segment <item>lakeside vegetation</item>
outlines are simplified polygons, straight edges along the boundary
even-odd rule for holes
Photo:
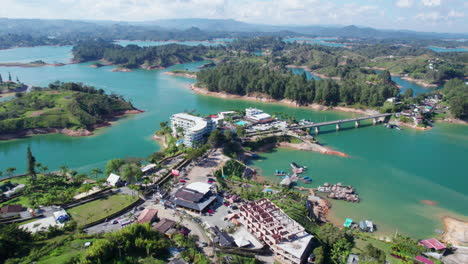
[[[274,65],[263,65],[259,63],[249,62],[229,62],[231,63],[219,64],[217,67],[203,70],[197,74],[198,85],[204,87],[213,92],[225,92],[231,94],[252,96],[261,95],[278,100],[287,99],[294,101],[299,105],[305,105],[314,103],[330,106],[335,106],[341,104],[348,105],[359,104],[373,107],[382,105],[386,99],[397,95],[399,90],[391,80],[388,71],[378,75],[362,70],[358,72],[354,71],[349,73],[342,82],[330,80],[307,80],[306,75],[294,75],[287,69],[275,67]]]
[[[125,111],[135,109],[131,103],[126,101],[123,97],[115,94],[108,95],[101,89],[99,89],[79,83],[66,83],[56,82],[51,84],[46,88],[34,87],[31,92],[24,95],[19,95],[14,99],[0,103],[0,134],[13,133],[19,132],[27,129],[40,128],[67,128],[75,130],[80,129],[92,129],[94,125],[101,123],[116,115],[121,114]]]
[[[6,81],[4,81],[2,76],[0,73],[0,94],[5,93],[13,93],[26,91],[27,87],[24,83],[20,82],[19,78],[17,77],[16,76],[16,81],[15,83],[12,79],[11,73],[8,73],[8,80]]]
[[[227,51],[222,47],[207,47],[202,45],[194,46],[190,46],[174,44],[170,44],[161,46],[147,47],[140,47],[136,45],[128,45],[124,47],[119,45],[96,41],[83,43],[76,45],[73,49],[74,61],[81,62],[100,60],[104,60],[113,64],[119,65],[125,68],[133,69],[141,67],[146,68],[152,68],[167,67],[176,64],[185,63],[204,60],[206,58],[215,58],[222,55]]]

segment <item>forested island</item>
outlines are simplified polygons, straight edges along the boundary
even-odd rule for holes
[[[279,100],[288,99],[300,105],[319,104],[327,106],[344,105],[348,106],[355,105],[370,107],[381,106],[387,98],[394,97],[399,93],[399,89],[391,80],[390,74],[384,71],[382,74],[378,75],[373,72],[363,69],[351,72],[343,78],[340,82],[328,79],[322,80],[307,80],[306,75],[294,75],[289,70],[272,65],[266,65],[254,62],[229,62],[231,63],[220,64],[216,67],[202,70],[197,75],[197,86],[205,88],[212,92],[220,92],[245,96],[261,96]]]
[[[195,46],[191,46],[172,44],[162,46],[146,47],[140,47],[136,45],[130,45],[123,47],[119,45],[102,42],[87,42],[74,46],[73,51],[74,61],[79,62],[102,60],[114,65],[118,65],[124,68],[131,69],[139,68],[152,69],[164,68],[176,64],[185,63],[204,60],[206,58],[213,58],[225,54],[225,48],[221,47],[208,47],[201,45]]]
[[[33,134],[56,133],[61,133],[74,136],[87,136],[92,134],[92,130],[98,127],[109,125],[108,121],[120,115],[136,113],[140,112],[131,103],[127,101],[121,96],[113,94],[109,95],[105,94],[104,90],[96,88],[79,83],[66,83],[57,82],[49,84],[47,88],[33,87],[31,92],[24,94],[17,94],[16,98],[11,100],[0,103],[0,139],[8,139]]]

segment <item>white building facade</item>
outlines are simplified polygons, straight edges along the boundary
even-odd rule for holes
[[[182,132],[184,138],[183,142],[185,146],[190,147],[195,147],[203,141],[204,137],[213,131],[216,127],[215,123],[209,118],[205,118],[192,115],[185,113],[180,113],[172,115],[171,120],[171,126],[174,136],[182,136],[177,133]]]

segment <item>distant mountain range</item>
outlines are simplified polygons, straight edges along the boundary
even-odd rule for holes
[[[215,35],[222,32],[239,33],[253,33],[257,32],[263,35],[267,33],[274,33],[281,36],[290,35],[298,35],[332,37],[353,38],[373,38],[386,39],[390,38],[401,39],[445,39],[468,38],[468,34],[444,33],[420,32],[405,30],[380,30],[368,27],[348,26],[283,26],[252,24],[242,22],[230,19],[172,19],[141,22],[92,21],[66,20],[19,19],[14,19],[0,18],[0,34],[24,34],[37,35],[44,34],[56,37],[73,33],[85,34],[94,32],[117,32],[121,31],[130,32],[141,32],[147,31],[164,33],[175,31],[199,30],[207,33],[207,35]]]

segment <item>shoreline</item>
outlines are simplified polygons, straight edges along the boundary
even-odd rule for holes
[[[438,87],[438,85],[432,83],[428,83],[423,80],[417,79],[412,78],[408,76],[403,76],[403,75],[390,72],[391,76],[398,77],[409,82],[416,84],[425,88],[431,88]],[[361,67],[365,69],[384,71],[384,70],[388,70],[387,68],[379,67]]]
[[[316,104],[312,104],[305,106],[301,106],[294,102],[290,100],[285,99],[281,100],[277,100],[264,97],[244,96],[224,93],[222,92],[212,92],[207,90],[203,88],[198,87],[191,83],[190,88],[194,93],[210,96],[222,98],[227,99],[237,99],[253,101],[269,103],[275,103],[295,107],[315,110],[322,111],[333,111],[353,113],[371,115],[377,113],[377,111],[369,109],[359,109],[348,107],[338,106],[334,107],[330,107],[322,105]]]
[[[197,77],[196,74],[182,73],[178,73],[167,71],[168,72],[164,72],[164,74],[172,76],[181,77],[189,78],[194,79],[198,78]]]
[[[456,218],[448,216],[443,216],[442,220],[445,230],[444,234],[442,236],[443,240],[448,243],[452,244],[456,246],[467,247],[468,245],[468,222],[466,222]]]
[[[276,147],[281,148],[287,148],[299,150],[303,151],[307,151],[316,152],[321,154],[337,156],[342,157],[350,157],[349,155],[343,152],[337,151],[327,147],[321,145],[316,143],[309,143],[305,142],[298,144],[286,142],[279,142],[276,146]]]
[[[435,122],[439,122],[455,124],[466,125],[468,125],[468,121],[463,120],[459,119],[449,118],[444,118],[446,119],[441,119],[435,120]]]
[[[155,134],[153,134],[152,139],[158,142],[158,144],[160,144],[163,148],[163,149],[167,148],[167,143],[165,137],[166,136],[162,136]]]
[[[67,128],[34,128],[22,130],[11,134],[0,134],[0,140],[9,140],[22,138],[36,135],[53,134],[61,134],[74,137],[79,137],[90,136],[94,135],[94,131],[100,128],[112,126],[113,119],[121,118],[127,115],[139,114],[145,112],[136,108],[132,110],[127,110],[116,113],[105,120],[99,123],[95,124],[89,129],[82,129],[74,130]]]
[[[340,80],[340,78],[338,77],[330,77],[326,75],[313,70],[306,66],[290,65],[286,65],[286,68],[299,68],[304,70],[307,71],[313,75],[322,79],[329,79],[336,80]]]

